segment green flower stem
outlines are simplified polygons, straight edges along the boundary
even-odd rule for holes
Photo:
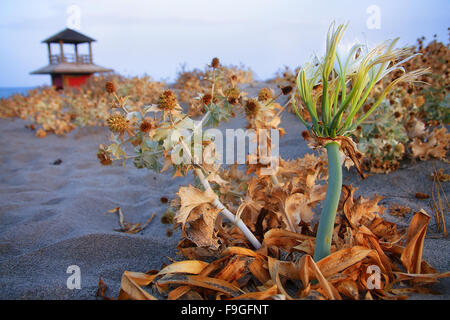
[[[327,78],[322,80],[323,86],[322,106],[322,121],[324,124],[325,131],[327,132],[327,128],[329,121],[331,117],[329,102],[328,93],[328,82]]]
[[[348,96],[346,96],[337,112],[332,121],[331,126],[331,131],[336,130],[337,130],[340,124],[342,117],[343,113],[348,106],[349,103],[352,99],[354,97],[356,88],[353,88],[350,92]]]
[[[314,259],[316,262],[329,255],[336,214],[342,189],[342,168],[340,156],[340,145],[335,142],[330,142],[324,147],[327,148],[329,169],[328,187],[324,204],[320,219],[316,240],[314,255]]]

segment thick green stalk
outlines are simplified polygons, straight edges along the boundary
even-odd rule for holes
[[[321,215],[317,234],[314,255],[314,259],[316,262],[329,255],[330,251],[332,237],[336,215],[342,188],[342,168],[339,149],[340,147],[338,143],[334,142],[330,142],[325,146],[328,154],[328,177],[328,186],[326,196]]]

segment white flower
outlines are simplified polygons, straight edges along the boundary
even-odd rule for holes
[[[344,77],[355,74],[357,71],[365,53],[367,53],[367,46],[360,44],[357,40],[352,43],[349,42],[345,43],[341,43],[337,46],[336,53],[336,59],[334,65],[334,69],[340,77]]]
[[[322,65],[316,56],[313,60],[314,61],[305,63],[299,72],[297,76],[297,85],[301,96],[307,105],[312,103],[312,97],[311,93],[314,86],[320,82],[320,77]]]

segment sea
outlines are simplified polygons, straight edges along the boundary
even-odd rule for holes
[[[33,89],[35,87],[0,87],[0,98],[6,98],[17,93],[22,94],[26,94],[28,91],[29,90]]]

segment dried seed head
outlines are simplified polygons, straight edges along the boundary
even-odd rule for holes
[[[394,117],[397,118],[399,118],[401,115],[401,113],[397,111],[394,113]]]
[[[394,150],[396,153],[403,154],[405,152],[405,148],[403,144],[401,143],[399,143],[395,145]]]
[[[115,86],[113,82],[108,81],[107,83],[106,81],[105,88],[108,93],[114,93],[116,91]]]
[[[111,165],[112,163],[112,161],[109,155],[106,150],[102,147],[100,147],[97,153],[97,157],[102,165]]]
[[[203,94],[202,101],[207,107],[211,102],[212,100],[212,95],[208,93],[207,92],[204,96]]]
[[[246,104],[245,107],[245,111],[247,115],[253,115],[257,113],[260,107],[260,106],[259,102],[255,99],[249,99]]]
[[[226,89],[224,93],[227,98],[227,101],[231,104],[235,104],[237,103],[240,96],[240,92],[238,88],[236,87],[231,87],[227,89]]]
[[[293,89],[292,86],[284,86],[286,87],[282,87],[281,90],[283,94],[283,95],[287,95],[291,93],[292,89]]]
[[[233,74],[230,79],[231,79],[232,82],[236,82],[238,79],[238,77],[234,74]]]
[[[211,63],[211,67],[214,68],[218,68],[220,64],[220,62],[218,58],[216,57],[212,59]]]
[[[420,107],[424,105],[425,101],[425,97],[422,95],[420,96],[419,96],[415,99],[415,103],[417,107]]]
[[[308,131],[307,130],[303,130],[305,131],[302,131],[302,136],[304,140],[306,140],[310,139],[310,135]]]
[[[145,133],[149,132],[152,128],[153,127],[151,123],[145,120],[144,119],[140,125],[140,130]]]
[[[174,213],[172,211],[168,210],[166,213],[162,215],[161,219],[161,223],[166,224],[173,224],[174,222]]]
[[[159,108],[165,110],[173,110],[178,104],[176,95],[170,90],[166,90],[160,94],[158,104]]]
[[[165,204],[166,203],[168,203],[168,198],[164,196],[160,198],[160,201]]]
[[[268,101],[268,100],[272,99],[272,91],[268,88],[263,88],[259,91],[258,96],[258,100],[262,102]]]
[[[364,104],[363,106],[363,110],[365,113],[368,112],[373,105],[372,103],[367,103],[369,104]]]
[[[405,97],[402,101],[402,106],[405,107],[410,106],[412,104],[412,100],[410,96],[405,96]]]
[[[128,127],[128,122],[124,116],[120,114],[114,114],[107,119],[107,124],[110,130],[114,132],[123,133]]]

